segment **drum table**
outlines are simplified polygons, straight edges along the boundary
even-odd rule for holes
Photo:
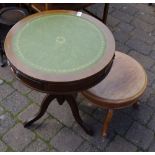
[[[83,129],[90,135],[92,135],[92,131],[84,124],[79,114],[79,112],[75,98],[78,92],[85,90],[95,85],[105,78],[111,68],[114,56],[115,46],[115,42],[112,34],[106,26],[101,22],[93,17],[92,17],[81,12],[61,10],[55,10],[51,11],[47,11],[35,14],[27,17],[18,22],[8,33],[5,42],[5,50],[10,66],[18,78],[24,83],[34,89],[47,94],[43,100],[38,114],[32,119],[31,119],[24,124],[26,128],[43,116],[52,100],[56,99],[61,106],[65,100],[67,101],[71,108],[74,118]]]

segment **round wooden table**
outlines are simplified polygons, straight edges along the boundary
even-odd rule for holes
[[[36,90],[47,93],[47,95],[42,102],[40,110],[34,118],[24,124],[27,127],[44,115],[51,101],[56,98],[59,104],[62,105],[65,100],[69,103],[74,117],[79,124],[90,136],[93,132],[85,125],[80,117],[77,105],[75,99],[75,97],[79,91],[85,90],[95,85],[105,78],[111,68],[113,62],[115,47],[115,42],[112,34],[108,28],[102,23],[93,17],[92,17],[81,12],[61,10],[55,10],[51,11],[47,11],[28,16],[16,24],[9,32],[5,41],[5,51],[10,65],[17,77],[19,79],[27,85]]]
[[[147,75],[142,65],[133,58],[129,56],[128,55],[118,51],[116,51],[115,54],[115,59],[113,63],[113,66],[110,71],[107,77],[102,81],[90,89],[83,92],[82,93],[87,99],[96,105],[100,106],[99,107],[107,109],[107,113],[104,122],[102,133],[103,136],[107,136],[109,126],[112,119],[113,113],[115,109],[119,109],[131,106],[132,104],[135,108],[139,107],[137,102],[139,98],[144,92],[147,86]]]

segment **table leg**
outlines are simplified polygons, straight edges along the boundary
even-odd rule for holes
[[[68,103],[69,104],[72,111],[74,117],[77,122],[83,129],[86,133],[92,136],[93,135],[93,131],[87,127],[86,126],[82,120],[79,114],[79,112],[77,104],[74,97],[72,95],[68,95],[67,97],[66,95],[66,99]]]
[[[92,135],[93,135],[93,131],[87,127],[86,126],[82,120],[79,114],[79,112],[77,104],[75,100],[75,97],[77,97],[73,94],[69,95],[46,95],[43,101],[42,102],[40,109],[37,115],[32,119],[31,119],[25,123],[24,122],[24,127],[28,127],[33,123],[43,116],[45,113],[51,101],[56,98],[59,104],[62,105],[64,102],[66,100],[70,106],[71,109],[74,117],[75,119],[78,123],[84,130],[87,134]]]
[[[57,98],[55,96],[51,95],[50,96],[49,94],[45,96],[43,100],[39,111],[36,116],[32,119],[31,119],[28,121],[24,123],[24,127],[28,127],[33,123],[43,116],[45,113],[51,101],[55,98]]]
[[[108,13],[109,7],[109,3],[105,3],[103,14],[103,16],[102,20],[104,24],[106,24]]]
[[[111,109],[109,109],[105,119],[104,122],[103,128],[102,131],[102,136],[106,137],[107,136],[107,132],[111,121],[112,119],[113,114],[113,110]]]
[[[62,105],[64,103],[65,99],[65,97],[63,96],[59,96],[56,98],[58,103],[60,104],[58,105]]]

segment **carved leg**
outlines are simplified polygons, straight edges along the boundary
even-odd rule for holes
[[[65,99],[65,97],[63,96],[59,96],[56,98],[58,103],[60,104],[58,105],[62,105],[64,103]]]
[[[66,95],[66,99],[71,108],[73,115],[78,124],[83,128],[86,133],[92,136],[93,135],[93,131],[90,129],[86,127],[79,114],[79,110],[78,109],[77,104],[74,97],[72,95],[68,95],[67,97]]]
[[[32,119],[31,119],[28,121],[24,123],[24,127],[28,127],[33,123],[43,116],[45,113],[50,103],[55,97],[56,96],[50,95],[46,95],[43,100],[39,111],[36,116]]]
[[[102,132],[102,136],[106,137],[107,136],[107,132],[111,121],[112,119],[113,114],[113,110],[111,109],[109,109],[107,113],[106,118],[105,118],[103,127]]]

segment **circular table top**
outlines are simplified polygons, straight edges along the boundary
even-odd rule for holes
[[[14,26],[9,32],[6,38],[5,43],[5,51],[10,63],[14,66],[20,71],[31,77],[41,80],[46,81],[53,81],[57,82],[66,81],[73,81],[82,79],[90,76],[100,71],[109,63],[113,56],[115,47],[115,43],[112,35],[108,28],[103,24],[101,22],[90,16],[79,12],[71,11],[60,10],[56,11],[48,11],[40,13],[35,14],[23,19]]]
[[[88,98],[96,100],[96,102],[100,103],[100,105],[104,107],[106,104],[108,108],[112,107],[117,107],[117,105],[126,106],[126,103],[132,103],[129,101],[132,101],[136,99],[142,95],[147,85],[147,76],[145,71],[143,67],[134,59],[126,54],[119,52],[115,52],[115,57],[112,68],[111,69],[107,77],[102,81],[93,87],[88,90],[89,91],[84,92],[84,95],[88,96]]]

